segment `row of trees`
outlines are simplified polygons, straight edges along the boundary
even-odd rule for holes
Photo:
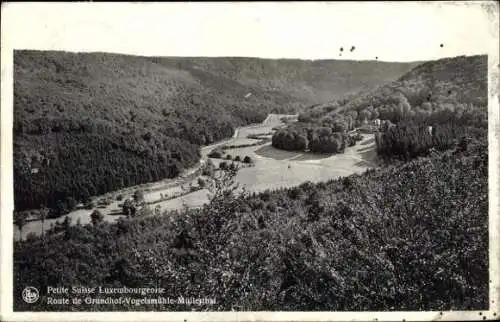
[[[223,149],[219,148],[214,148],[208,155],[209,159],[210,158],[222,159],[223,158],[230,161],[231,160],[238,162],[248,163],[249,164],[253,162],[253,161],[250,156],[245,156],[242,158],[238,155],[234,156],[234,159],[231,154],[226,154],[224,158],[225,151]],[[209,162],[211,162],[210,159]]]

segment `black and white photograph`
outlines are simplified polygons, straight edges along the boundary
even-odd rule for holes
[[[499,114],[498,96],[499,6],[496,1],[411,2],[158,2],[2,3],[2,36],[1,321],[149,320],[202,321],[391,320],[499,320],[498,182]]]

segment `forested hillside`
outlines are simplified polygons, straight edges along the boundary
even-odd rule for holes
[[[487,105],[487,55],[477,55],[475,56],[461,56],[422,63],[392,82],[368,91],[362,91],[341,100],[336,100],[326,104],[317,105],[301,116],[307,119],[311,117],[314,119],[334,117],[338,114],[350,115],[354,120],[359,122],[378,118],[386,120],[397,121],[405,114],[428,114],[432,112],[448,111],[464,113],[468,113],[472,108],[480,108],[484,109]]]
[[[199,160],[199,146],[231,136],[237,126],[262,121],[269,112],[294,112],[303,107],[339,97],[346,93],[370,87],[398,77],[415,65],[404,63],[330,61],[272,60],[248,58],[172,58],[144,57],[99,53],[40,52],[22,50],[14,53],[14,179],[15,205],[17,210],[36,208],[43,204],[65,210],[77,201],[83,201],[92,195],[127,186],[174,176]]]
[[[395,156],[406,159],[428,154],[432,149],[445,150],[466,135],[486,139],[487,123],[487,56],[461,56],[423,63],[402,76],[398,80],[369,91],[364,91],[327,104],[316,105],[302,112],[299,116],[299,122],[291,125],[275,134],[273,145],[278,148],[284,149],[332,152],[341,152],[349,139],[345,132],[359,127],[371,132],[379,132],[376,137],[379,154],[385,157]]]

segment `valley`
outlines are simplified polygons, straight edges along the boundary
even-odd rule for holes
[[[270,142],[264,144],[249,147],[229,149],[225,152],[234,156],[250,156],[254,161],[254,166],[241,168],[235,177],[235,181],[250,192],[258,192],[296,186],[308,181],[313,182],[319,182],[363,172],[367,169],[376,166],[372,163],[376,157],[373,135],[366,134],[361,142],[355,146],[347,149],[344,154],[321,154],[305,152],[300,153],[280,150],[271,146]],[[78,209],[58,218],[49,218],[44,221],[43,230],[47,230],[58,223],[62,224],[66,217],[70,218],[72,224],[79,222],[83,225],[91,223],[90,215],[96,208],[104,215],[103,221],[114,222],[119,218],[123,216],[121,206],[123,200],[117,202],[116,197],[120,194],[124,199],[131,198],[136,190],[144,191],[145,200],[153,208],[159,207],[161,211],[180,210],[186,206],[190,208],[197,208],[208,202],[208,190],[204,189],[188,192],[189,186],[196,183],[201,165],[209,159],[218,167],[222,159],[208,158],[209,152],[215,148],[224,145],[236,145],[256,143],[258,140],[247,138],[248,136],[274,132],[273,128],[281,127],[285,125],[280,119],[284,117],[295,117],[298,115],[276,114],[271,114],[261,123],[238,128],[232,138],[200,148],[202,157],[199,164],[186,170],[177,178],[164,180],[126,188],[111,192],[91,198],[95,201],[107,199],[112,201],[109,205],[91,209]],[[32,218],[23,228],[23,238],[30,234],[40,235],[42,231],[42,224],[40,220]],[[182,194],[182,196],[161,202],[161,196],[173,196],[177,194]],[[19,227],[14,226],[14,239],[19,239]]]
[[[15,57],[14,150],[14,309],[22,311],[202,310],[207,311],[430,311],[487,310],[489,303],[489,217],[488,84],[486,55],[452,57],[418,63],[387,63],[368,61],[313,61],[240,58],[159,58],[94,53],[21,52]],[[121,304],[66,306],[59,304],[48,305],[45,293],[35,305],[23,302],[22,293],[27,284],[43,291],[49,286],[114,287],[163,287],[168,294],[182,293],[186,297],[207,296],[218,301],[194,308],[181,304],[164,306]],[[60,223],[41,238],[42,221],[24,221],[27,213],[34,217],[43,202],[55,214],[70,214],[43,221],[43,230]],[[249,193],[232,188],[233,181]]]

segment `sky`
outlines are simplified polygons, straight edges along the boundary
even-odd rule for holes
[[[420,61],[461,55],[484,54],[498,49],[498,12],[496,18],[484,10],[484,2],[461,3],[387,2],[284,2],[186,3],[10,3],[2,5],[2,43],[7,44],[14,49],[23,49],[112,52],[151,56],[238,56],[272,58],[379,60],[388,61]]]

